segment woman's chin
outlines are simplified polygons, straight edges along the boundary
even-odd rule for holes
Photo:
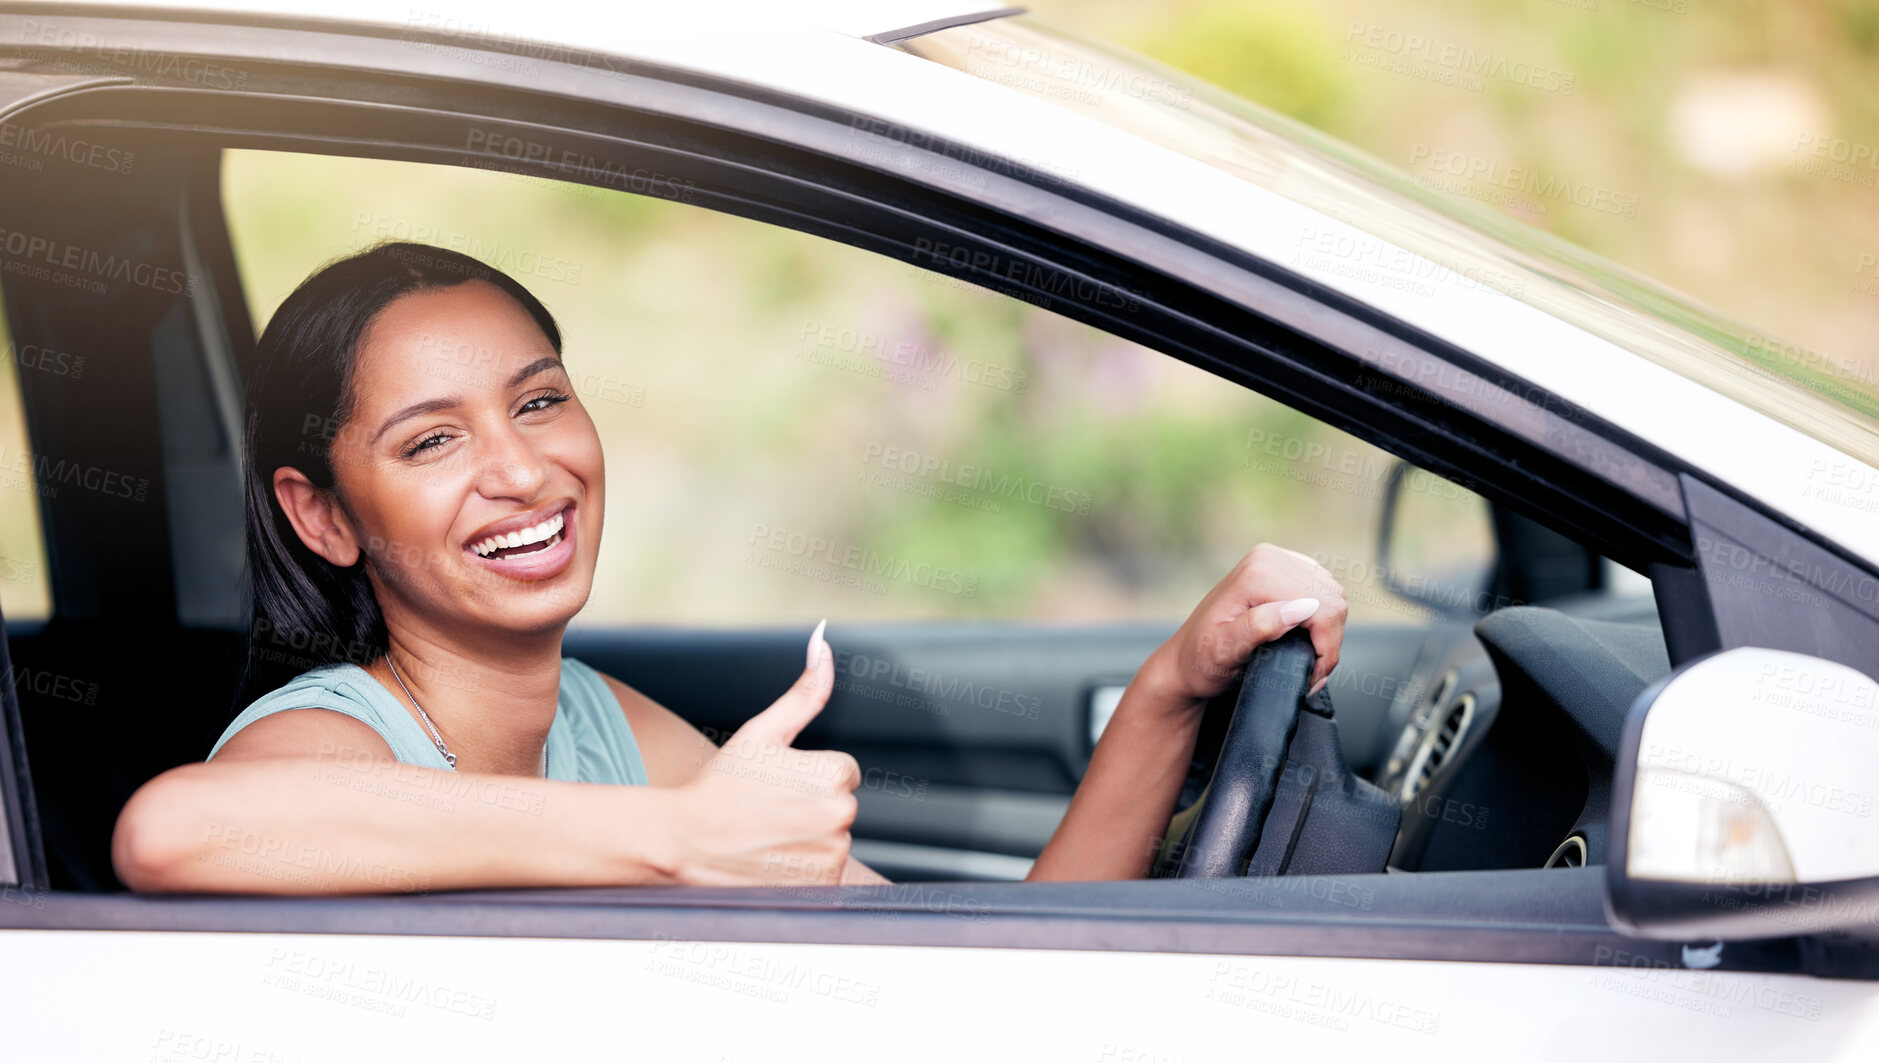
[[[565,627],[586,604],[593,588],[593,566],[577,562],[565,566],[556,576],[529,581],[517,581],[506,579],[493,583],[486,578],[478,581],[473,596],[478,606],[504,628],[523,633],[535,633]]]
[[[518,646],[548,637],[559,639],[586,600],[585,587],[579,597],[555,595],[479,595],[474,604],[474,622],[483,632],[475,641],[482,642],[494,635],[497,639],[514,639]]]

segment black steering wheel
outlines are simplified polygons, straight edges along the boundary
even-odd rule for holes
[[[1247,664],[1238,696],[1208,786],[1200,798],[1189,837],[1174,876],[1186,878],[1240,877],[1259,842],[1264,824],[1272,805],[1317,655],[1304,628],[1297,628],[1257,649]]]

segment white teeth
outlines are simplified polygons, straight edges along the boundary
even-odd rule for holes
[[[548,540],[560,532],[565,524],[561,512],[556,515],[537,525],[515,532],[493,536],[475,544],[472,548],[478,555],[487,557],[499,549],[518,547]]]

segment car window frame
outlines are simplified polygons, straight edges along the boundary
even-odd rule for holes
[[[595,70],[544,59],[530,85],[490,87],[504,72],[429,54],[477,98],[480,112],[437,115],[424,105],[452,94],[410,75],[411,50],[337,34],[249,26],[187,37],[174,23],[111,19],[112,33],[152,32],[152,46],[243,60],[248,37],[279,39],[241,94],[178,86],[90,85],[36,103],[37,120],[156,128],[174,140],[465,164],[464,122],[523,132],[553,150],[612,152],[712,177],[703,206],[813,232],[926,268],[952,261],[932,250],[939,237],[967,251],[967,265],[950,275],[1011,283],[996,265],[1022,262],[1050,277],[1074,277],[1096,295],[1059,311],[1250,387],[1555,526],[1561,521],[1628,567],[1695,565],[1676,477],[1691,471],[1613,425],[1539,406],[1518,420],[1500,418],[1465,390],[1480,380],[1531,407],[1534,389],[1474,357],[1290,274],[1123,205],[993,166],[981,171],[986,188],[949,187],[944,172],[867,161],[877,145],[855,132],[854,116],[691,77]],[[875,943],[973,943],[1088,948],[1111,938],[1098,924],[1113,920],[1157,951],[1254,951],[1440,958],[1508,959],[1455,946],[1457,921],[1537,962],[1591,963],[1593,942],[1619,940],[1592,912],[1600,887],[1593,876],[1538,879],[1516,871],[1460,873],[1482,886],[1505,881],[1513,905],[1543,886],[1577,898],[1560,921],[1533,924],[1487,914],[1481,892],[1387,875],[1337,877],[1414,907],[1382,918],[1339,910],[1248,910],[1212,903],[1234,891],[1183,883],[1050,884],[969,887],[1004,929],[955,937],[960,922],[899,887],[830,887],[825,894],[760,891],[566,891],[290,901],[248,898],[184,899],[57,894],[46,907],[4,912],[5,926],[306,931],[640,936],[674,923],[706,940],[727,910],[750,912],[717,931],[844,940],[856,907],[911,916],[865,923]],[[1386,363],[1412,401],[1380,400],[1362,381]],[[581,173],[495,156],[510,171],[565,181]],[[1623,484],[1597,478],[1583,466],[1628,463]],[[256,106],[290,86],[299,97],[290,108]],[[1100,303],[1120,298],[1146,310],[1123,319]],[[229,335],[231,358],[251,357],[252,341]],[[1323,938],[1330,927],[1361,927],[1361,933]],[[1092,250],[1127,243],[1133,258]],[[598,127],[570,128],[571,111]],[[399,103],[382,98],[397,79]],[[223,313],[242,301],[224,292]],[[957,162],[939,145],[932,159]]]

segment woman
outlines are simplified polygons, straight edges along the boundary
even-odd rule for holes
[[[514,280],[460,253],[396,242],[330,264],[287,298],[261,337],[245,442],[247,539],[257,647],[266,632],[314,649],[326,664],[277,684],[235,719],[206,761],[166,771],[134,794],[117,821],[112,854],[121,879],[135,890],[312,893],[558,885],[884,882],[848,855],[860,772],[850,755],[789,748],[827,701],[834,679],[831,650],[818,623],[797,682],[720,747],[624,682],[561,656],[563,632],[592,589],[606,491],[600,440],[562,365],[560,332],[547,309]],[[1143,876],[1173,810],[1206,700],[1228,687],[1256,647],[1303,622],[1318,652],[1317,683],[1335,666],[1346,612],[1341,588],[1306,556],[1265,544],[1253,550],[1147,660],[1120,702],[1063,821],[1031,871],[1035,880]],[[251,680],[268,666],[251,651]]]

